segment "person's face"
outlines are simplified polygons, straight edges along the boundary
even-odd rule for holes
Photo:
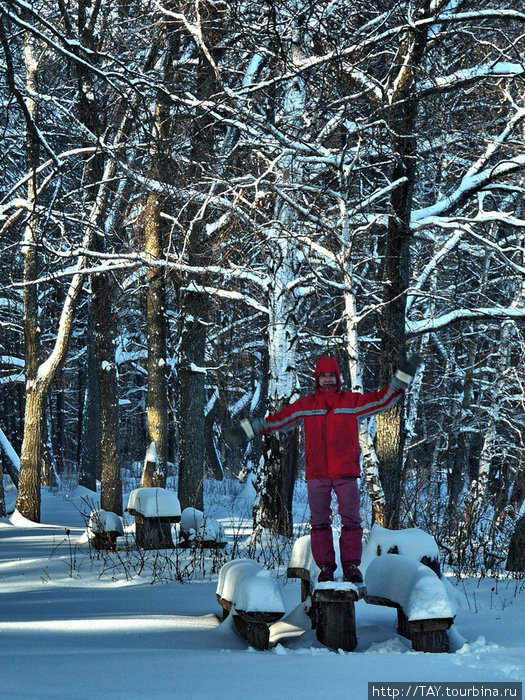
[[[320,373],[318,378],[319,386],[322,388],[326,388],[335,387],[337,384],[337,377],[335,373]]]

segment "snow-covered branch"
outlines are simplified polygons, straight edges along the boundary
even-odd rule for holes
[[[459,308],[435,317],[418,320],[407,320],[406,325],[406,330],[408,334],[414,335],[436,331],[459,321],[470,320],[496,320],[509,318],[521,320],[525,318],[525,308],[503,307],[493,306],[495,307],[465,308]]]

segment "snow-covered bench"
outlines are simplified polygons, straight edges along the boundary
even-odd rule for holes
[[[155,487],[146,487],[133,490],[129,495],[126,511],[135,517],[135,537],[137,546],[143,549],[162,549],[175,548],[171,532],[171,524],[179,522],[181,518],[180,503],[175,493],[166,489]]]
[[[123,535],[123,525],[120,517],[112,512],[101,509],[96,509],[91,511],[88,522],[87,531],[90,543],[98,550],[116,550],[117,546],[117,537]]]
[[[432,536],[416,528],[394,531],[374,525],[363,554],[363,567],[365,571],[366,592],[364,598],[367,603],[392,607],[397,610],[397,632],[411,641],[413,650],[431,652],[449,652],[448,630],[454,622],[455,609],[448,597],[445,586],[439,575],[439,561],[437,544]]]
[[[359,593],[357,587],[350,583],[334,582],[316,583],[320,571],[313,559],[311,552],[310,536],[306,535],[296,540],[293,547],[287,573],[288,578],[298,578],[301,582],[301,602],[307,602],[310,598],[310,603],[308,612],[312,621],[312,627],[316,632],[317,639],[324,645],[334,649],[341,649],[345,651],[353,651],[357,645],[355,618],[355,603],[358,599]]]
[[[179,531],[180,537],[178,546],[184,548],[196,547],[203,548],[224,548],[227,544],[225,538],[223,529],[219,522],[206,516],[203,512],[194,508],[185,508],[182,512]]]
[[[390,530],[375,523],[371,529],[368,539],[363,551],[363,568],[366,569],[369,563],[382,554],[391,553],[405,555],[428,566],[439,576],[441,572],[439,558],[439,552],[437,544],[433,536],[418,528],[407,528],[399,530]]]
[[[251,646],[257,649],[268,649],[269,643],[269,630],[268,625],[282,618],[285,610],[282,592],[274,573],[261,567],[256,561],[248,559],[236,559],[225,564],[220,570],[216,594],[217,599],[223,610],[223,620],[231,613],[236,630]]]

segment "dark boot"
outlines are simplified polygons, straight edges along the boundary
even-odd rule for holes
[[[321,571],[318,578],[318,582],[329,581],[333,581],[336,568],[335,557],[335,553],[333,545],[333,539],[332,530],[330,526],[324,527],[312,527],[311,532],[311,547],[312,555],[316,564]]]
[[[319,583],[326,582],[333,582],[334,580],[334,572],[328,568],[324,567],[323,567],[320,572],[318,577],[318,581]]]
[[[358,566],[350,564],[346,567],[343,572],[343,580],[346,582],[350,582],[354,584],[363,584],[363,577],[360,570],[359,570]]]
[[[363,583],[363,578],[358,568],[361,562],[362,550],[362,528],[350,528],[344,525],[341,530],[340,541],[339,539],[341,561],[344,581],[348,581],[354,583]]]

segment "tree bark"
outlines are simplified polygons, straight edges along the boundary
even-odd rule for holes
[[[400,53],[396,64],[401,66],[393,79],[391,89],[392,98],[386,115],[392,135],[392,151],[395,162],[391,176],[392,182],[405,177],[405,182],[395,189],[391,198],[391,213],[387,227],[383,271],[383,307],[379,322],[379,335],[381,342],[381,384],[385,384],[390,380],[399,359],[404,358],[406,339],[405,329],[406,309],[406,296],[409,280],[412,198],[416,175],[417,138],[416,133],[416,123],[418,103],[415,93],[416,72],[424,54],[426,42],[426,31],[410,29],[407,32],[400,49]],[[385,496],[385,513],[387,526],[394,528],[399,526],[404,436],[403,431],[403,399],[388,411],[377,416],[376,449],[380,464],[379,472]],[[410,11],[419,14],[428,4],[427,0],[415,4]]]
[[[207,294],[200,291],[191,291],[191,281],[190,289],[183,294],[182,305],[184,317],[180,348],[180,358],[178,370],[179,404],[178,420],[179,428],[179,476],[178,495],[182,508],[192,506],[203,511],[204,504],[203,493],[206,452],[205,441],[202,437],[205,429],[206,381],[206,344],[210,302]],[[221,11],[211,2],[200,2],[201,26],[206,51],[201,44],[198,63],[196,95],[203,102],[220,91],[214,66],[210,61],[215,61],[216,48],[221,38]],[[215,138],[216,122],[207,112],[197,115],[193,121],[189,176],[198,187],[203,164],[211,164],[215,159]],[[191,205],[188,209],[187,238],[188,261],[190,265],[206,265],[212,258],[205,232],[205,211]]]
[[[98,435],[100,440],[99,453],[101,464],[101,507],[122,516],[122,481],[118,453],[118,425],[119,427],[117,372],[115,355],[116,320],[113,306],[114,286],[110,275],[102,273],[91,278],[91,304],[93,328],[93,348],[96,370],[100,425]],[[91,72],[81,63],[76,63],[79,119],[91,133],[100,138],[103,130],[103,119],[97,96],[97,89]],[[84,167],[85,201],[88,207],[94,207],[101,190],[108,188],[104,181],[109,176],[104,171],[104,159],[100,152],[86,160]],[[96,55],[98,40],[90,14],[97,11],[90,0],[78,0],[78,22],[82,43]],[[101,253],[105,252],[107,236],[99,235],[93,236],[92,249]],[[104,207],[97,212],[97,225],[103,220]],[[114,166],[109,164],[112,171]]]
[[[95,356],[93,345],[93,325],[91,304],[89,301],[87,313],[88,317],[86,337],[86,360],[83,371],[83,381],[79,381],[79,393],[83,392],[84,400],[81,406],[80,417],[81,427],[80,431],[79,460],[79,484],[93,491],[97,491],[97,481],[100,477],[101,462],[100,453],[101,444],[100,435],[100,402],[98,392],[98,385]]]
[[[29,216],[25,227],[23,253],[24,262],[23,321],[25,352],[25,366],[26,400],[24,414],[24,434],[21,453],[21,463],[17,503],[17,509],[25,517],[35,522],[40,522],[40,508],[41,496],[40,492],[44,401],[44,387],[37,380],[40,346],[40,337],[38,303],[38,287],[34,282],[38,275],[38,222],[35,210],[38,187],[36,172],[39,161],[39,142],[35,127],[38,117],[37,103],[29,97],[25,100],[29,117],[26,123],[26,156],[28,172],[32,174],[28,181],[27,199],[33,209]],[[24,36],[24,59],[26,71],[26,82],[29,94],[38,94],[38,69],[32,37]]]
[[[146,328],[148,353],[147,360],[148,375],[146,405],[149,443],[154,443],[157,457],[155,468],[148,477],[148,486],[165,487],[167,474],[168,448],[168,413],[166,363],[165,274],[163,267],[147,267],[146,316]],[[153,261],[162,260],[165,255],[165,240],[164,229],[166,225],[161,218],[162,205],[166,200],[155,193],[150,193],[147,198],[144,215],[145,251],[146,256]],[[169,110],[161,95],[156,106],[153,140],[151,172],[154,178],[161,181],[166,178],[166,155],[162,145],[169,135]],[[171,64],[171,53],[167,52],[165,73],[166,81],[170,84]]]

